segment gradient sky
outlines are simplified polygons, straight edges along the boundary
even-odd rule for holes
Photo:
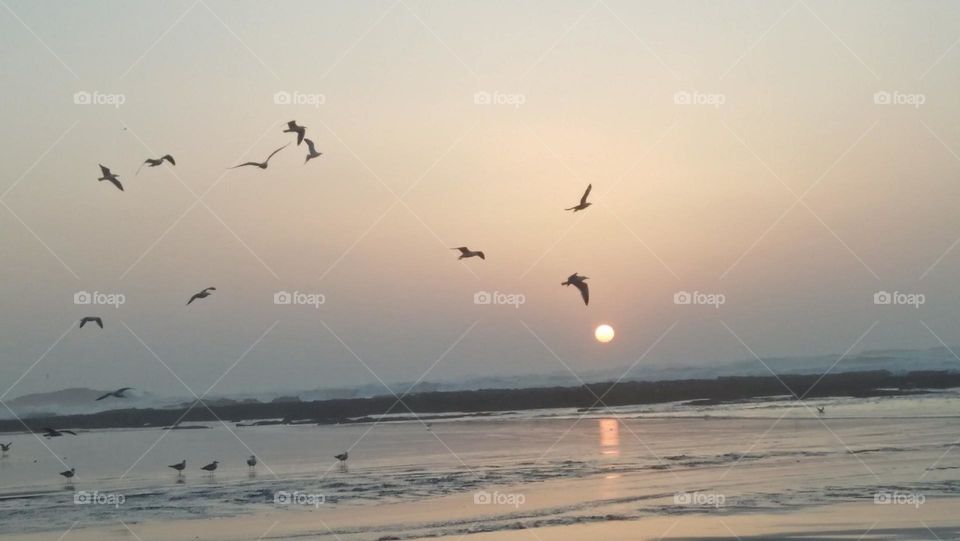
[[[581,372],[627,367],[646,354],[639,366],[706,364],[759,356],[808,355],[960,343],[958,298],[960,199],[960,5],[954,2],[778,2],[479,1],[287,2],[58,2],[5,0],[0,7],[0,86],[3,98],[0,202],[1,379],[10,396],[74,386],[111,388],[128,385],[158,394],[187,394],[178,377],[198,393],[242,393],[415,380],[444,380],[486,375]],[[304,148],[287,147],[266,170],[225,168],[266,154],[291,140],[281,126],[295,117],[325,154],[304,167]],[[119,309],[73,305],[75,291],[122,292],[128,301]],[[879,290],[924,293],[924,306],[875,306],[872,297]],[[674,305],[673,294],[680,290],[723,293],[723,307]],[[522,307],[474,305],[473,294],[481,290],[524,294]],[[273,305],[277,290],[323,293],[322,307]],[[587,308],[559,282],[574,271],[591,277],[592,300]],[[124,94],[122,107],[74,104],[77,91]],[[921,107],[875,104],[877,91],[924,95]],[[274,104],[277,91],[324,95],[321,106]],[[523,105],[477,105],[474,93],[522,94]],[[723,96],[721,106],[675,104],[677,91]],[[172,153],[179,165],[134,173],[144,158]],[[465,245],[486,251],[487,260],[459,263],[449,247]],[[125,193],[97,181],[99,162],[121,175]],[[591,330],[605,321],[619,333],[610,345],[596,344]],[[591,182],[594,205],[584,213],[566,213]],[[79,317],[101,314],[107,329],[75,329]],[[188,296],[209,285],[219,289],[212,297],[186,308]]]

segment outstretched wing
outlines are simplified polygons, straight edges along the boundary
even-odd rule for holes
[[[469,252],[469,248],[464,246],[465,247],[460,247],[452,248],[452,250],[457,250],[461,252],[461,254],[465,255]]]
[[[315,146],[313,141],[308,138],[303,138],[306,143],[310,154],[315,154],[316,152]]]
[[[62,430],[59,432],[69,434],[75,436],[77,435],[76,432],[69,430]]]
[[[96,399],[96,401],[99,401],[109,397],[114,393],[111,392],[107,392]]]
[[[592,184],[593,183],[589,184],[580,201],[581,206],[582,205],[586,204],[587,200],[588,197],[592,189]]]
[[[583,281],[577,281],[571,283],[579,290],[586,306],[589,304],[589,289],[587,283]]]
[[[255,166],[259,167],[263,164],[256,162],[251,162],[253,161],[249,162],[246,162],[232,167],[229,169],[237,168],[245,166]]]
[[[106,177],[110,175],[110,169],[106,167],[101,164],[98,164],[101,170],[102,175]]]
[[[290,143],[288,143],[288,144],[281,147],[272,152],[266,159],[264,163],[266,163],[276,154],[280,151],[287,147]]]
[[[198,298],[200,298],[200,293],[193,295],[188,301],[186,304],[188,305]]]
[[[163,160],[167,160],[172,165],[176,165],[176,163],[174,159],[170,154],[166,154],[161,158],[161,162]]]
[[[117,188],[121,191],[125,191],[120,181],[113,177],[105,179],[110,182]]]

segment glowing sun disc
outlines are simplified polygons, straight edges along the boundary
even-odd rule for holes
[[[608,343],[614,338],[615,334],[614,330],[611,326],[606,324],[602,324],[595,329],[595,336],[596,340],[602,343]]]

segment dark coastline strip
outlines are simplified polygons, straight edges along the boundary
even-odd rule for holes
[[[960,372],[924,371],[895,374],[885,371],[868,371],[818,375],[745,376],[647,382],[634,381],[593,383],[586,386],[518,389],[491,389],[417,393],[406,396],[403,401],[410,411],[402,407],[395,408],[396,413],[425,415],[458,412],[470,413],[559,408],[591,408],[596,401],[595,396],[604,396],[603,403],[610,407],[684,401],[705,405],[789,394],[784,384],[796,395],[809,398],[894,396],[960,387]],[[222,400],[208,401],[209,410],[198,406],[189,411],[182,422],[210,422],[219,419],[232,422],[283,419],[282,423],[310,423],[327,424],[371,421],[371,417],[389,411],[397,399],[387,395],[368,398],[338,399],[307,402],[291,401],[265,403],[249,401],[232,403]],[[24,420],[31,429],[38,431],[45,426],[72,429],[166,427],[176,422],[190,405],[165,409],[121,409],[88,414],[31,417]],[[24,432],[23,425],[17,420],[0,420],[0,432]]]

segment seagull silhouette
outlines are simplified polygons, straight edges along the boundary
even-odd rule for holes
[[[254,166],[258,167],[262,169],[267,169],[269,161],[273,156],[281,150],[287,147],[289,143],[281,147],[272,152],[263,162],[254,162],[252,161],[243,163],[236,166],[231,167],[230,169],[237,168],[245,166]]]
[[[299,146],[303,141],[305,137],[306,128],[297,124],[295,120],[292,120],[287,123],[288,128],[282,131],[285,133],[297,133],[297,145]]]
[[[484,252],[480,251],[472,251],[467,247],[463,246],[463,247],[452,248],[452,250],[460,250],[461,254],[458,259],[459,260],[466,258],[475,257],[479,257],[484,260],[485,260]]]
[[[817,407],[817,409],[818,413],[822,415],[823,414],[825,413],[825,407]]]
[[[114,391],[108,392],[97,398],[96,401],[100,401],[109,397],[122,398],[126,398],[125,392],[132,389],[131,387],[124,387]]]
[[[172,165],[176,165],[174,158],[169,154],[167,154],[157,159],[148,158],[137,170],[136,174],[139,174],[140,170],[145,166],[154,167],[161,166],[164,160],[168,161]]]
[[[69,434],[74,436],[78,435],[74,431],[63,429],[65,430],[58,430],[47,427],[41,428],[46,432],[42,435],[47,438],[60,437],[65,434]]]
[[[125,191],[120,181],[118,176],[111,172],[109,168],[106,167],[101,164],[98,164],[102,172],[102,176],[97,180],[102,181],[106,180],[110,182],[121,191]]]
[[[305,141],[308,147],[308,154],[306,157],[304,164],[308,163],[312,159],[320,156],[324,153],[316,151],[313,141],[306,137]]]
[[[94,316],[84,316],[80,321],[79,328],[82,328],[86,323],[90,322],[95,323],[102,329],[104,326],[101,318]]]
[[[585,191],[582,196],[578,205],[565,209],[566,210],[571,210],[575,212],[585,209],[591,205],[592,203],[587,202],[587,199],[592,189],[592,184],[590,184]]]
[[[202,299],[207,297],[211,295],[210,291],[214,291],[217,289],[214,287],[208,287],[199,292],[195,294],[188,300],[187,305],[191,304],[194,300],[198,299]]]
[[[202,467],[201,469],[210,473],[211,477],[212,476],[214,471],[217,469],[218,465],[218,461],[214,460],[213,462]]]
[[[576,287],[580,292],[586,306],[589,304],[589,291],[588,286],[585,281],[588,277],[579,275],[575,273],[568,277],[567,281],[561,283],[561,285],[567,286],[572,285]]]
[[[178,471],[178,476],[181,476],[186,467],[186,460],[182,460],[181,462],[176,464],[170,465],[167,467],[174,469]]]

